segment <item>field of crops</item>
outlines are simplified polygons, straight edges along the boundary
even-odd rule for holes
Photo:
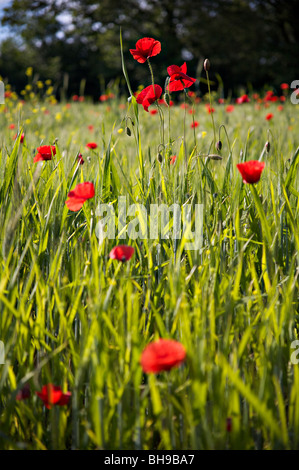
[[[28,85],[19,97],[6,85],[5,104],[0,105],[1,138],[0,143],[0,335],[2,356],[0,368],[0,449],[178,449],[299,449],[299,349],[298,324],[299,308],[299,134],[299,105],[292,104],[288,87],[240,96],[238,100],[223,99],[219,91],[202,96],[194,85],[159,95],[154,87],[154,56],[145,87],[149,86],[147,111],[135,92],[130,98],[130,83],[123,63],[129,94],[120,97],[115,84],[95,104],[79,94],[68,101],[55,101],[52,84],[37,81],[34,70],[28,69]],[[172,211],[165,231],[154,232],[153,207],[189,209],[190,223],[175,238]],[[257,160],[253,181],[246,181],[237,164]],[[189,76],[182,67],[169,75],[180,83]],[[200,238],[190,250],[191,232]],[[115,227],[109,225],[112,213]],[[136,61],[136,67],[148,67]]]

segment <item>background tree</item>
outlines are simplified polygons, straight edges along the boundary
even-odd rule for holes
[[[220,76],[224,84],[224,93],[239,93],[241,89],[271,87],[278,89],[281,82],[290,82],[296,78],[299,47],[299,34],[296,24],[296,1],[260,0],[245,1],[241,0],[149,0],[129,0],[122,2],[115,0],[77,0],[67,1],[13,0],[10,8],[5,9],[1,24],[9,26],[13,37],[2,42],[0,57],[0,75],[7,77],[17,90],[23,85],[25,68],[31,64],[42,79],[50,78],[56,83],[58,92],[68,76],[68,94],[79,94],[81,79],[86,79],[85,92],[97,99],[110,81],[122,76],[120,56],[119,33],[122,27],[125,56],[128,70],[134,89],[140,84],[148,85],[148,66],[137,66],[129,51],[140,37],[151,36],[162,42],[162,52],[152,61],[156,79],[162,86],[167,75],[167,66],[173,64],[181,65],[184,60],[188,60],[188,74],[200,78],[203,59],[208,56],[212,64],[211,78],[218,87]],[[200,83],[200,91],[205,92],[205,85]]]

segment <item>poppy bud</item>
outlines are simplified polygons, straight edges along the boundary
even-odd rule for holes
[[[209,71],[210,69],[210,64],[209,59],[205,59],[204,64],[204,69],[205,71]]]
[[[216,148],[219,152],[221,150],[222,146],[222,142],[219,140],[216,144]]]
[[[126,127],[126,132],[128,136],[131,136],[131,131],[129,127]]]
[[[270,143],[268,140],[265,145],[267,153],[269,153],[270,149]]]
[[[210,154],[206,156],[209,156],[207,157],[213,160],[222,160],[222,156],[221,156],[217,154]]]
[[[164,99],[167,105],[169,106],[170,100],[169,94],[167,93],[164,94]]]
[[[162,163],[163,159],[162,155],[160,154],[162,153],[158,153],[157,157],[157,161],[158,159],[159,163]]]

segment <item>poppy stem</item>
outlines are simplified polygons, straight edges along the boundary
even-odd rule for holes
[[[161,138],[163,146],[164,148],[164,117],[163,112],[159,104],[157,98],[156,100],[156,105],[158,109],[160,119],[161,123]],[[154,80],[154,76],[151,64],[149,60],[149,58],[147,58],[147,62],[149,67],[154,94],[155,98],[156,96],[156,92]]]
[[[221,124],[219,128],[219,141],[221,140],[220,138],[220,134],[221,128],[223,128],[225,132],[229,148],[229,153],[231,153],[231,147],[230,142],[226,128],[224,124]]]
[[[187,154],[186,145],[186,105],[187,107],[186,98],[186,89],[184,89],[184,112],[183,129],[184,149],[184,155],[185,159],[186,171],[188,168]]]
[[[147,58],[147,62],[150,70],[152,85],[153,85],[154,97],[155,95],[155,90],[154,77],[152,67],[150,63],[149,58]]]
[[[209,97],[210,107],[210,111],[212,122],[214,136],[213,145],[214,152],[216,152],[215,146],[216,142],[216,133],[214,120],[212,108],[211,92],[210,87],[210,83],[208,70],[206,68],[206,74],[208,87]]]

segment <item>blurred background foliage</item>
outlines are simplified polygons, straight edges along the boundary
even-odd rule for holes
[[[84,93],[96,100],[109,86],[117,81],[121,91],[127,91],[122,76],[120,53],[120,27],[122,31],[125,57],[130,80],[134,90],[140,85],[148,86],[149,76],[147,65],[136,64],[129,51],[140,37],[149,36],[161,41],[163,51],[152,60],[156,82],[163,86],[167,73],[167,66],[174,64],[180,65],[187,60],[189,75],[200,79],[203,61],[208,56],[212,65],[210,77],[217,89],[221,88],[224,97],[233,96],[245,91],[260,90],[264,87],[278,90],[282,82],[290,83],[298,77],[299,35],[296,12],[298,8],[297,0],[282,1],[278,0],[131,0],[120,2],[116,0],[52,0],[48,1],[32,0],[13,0],[9,6],[3,9],[1,23],[8,31],[0,45],[0,75],[10,83],[17,93],[27,84],[26,69],[33,66],[35,80],[52,80],[58,98]],[[198,86],[200,92],[205,92],[205,84],[202,80]]]

